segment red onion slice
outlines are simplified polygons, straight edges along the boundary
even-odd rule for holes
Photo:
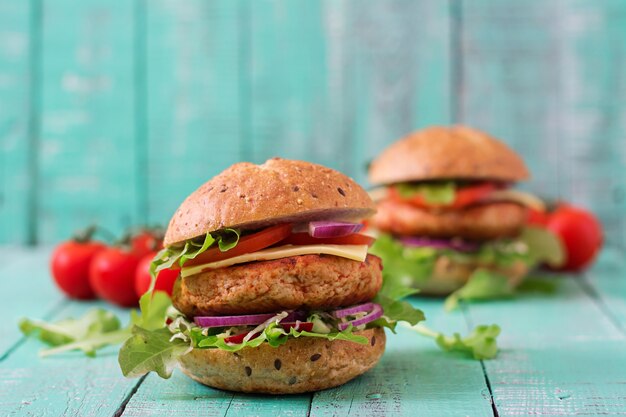
[[[233,326],[254,325],[258,325],[276,316],[276,314],[268,314],[243,315],[233,316],[199,316],[194,318],[194,322],[199,326],[204,327],[224,327]]]
[[[309,223],[309,236],[316,238],[330,238],[347,236],[359,232],[363,227],[364,224],[332,221],[315,221]]]
[[[369,312],[373,310],[374,303],[369,302],[342,309],[336,310],[332,313],[336,318],[341,318],[363,312]]]
[[[373,308],[371,312],[362,318],[338,324],[338,328],[342,331],[346,329],[351,325],[355,327],[363,325],[373,321],[379,318],[383,315],[383,310],[381,306],[377,304],[372,303]]]
[[[470,242],[458,239],[436,239],[424,237],[401,237],[397,239],[406,246],[417,247],[428,247],[438,249],[451,249],[463,252],[471,252],[476,251],[480,248],[480,244],[475,242]]]

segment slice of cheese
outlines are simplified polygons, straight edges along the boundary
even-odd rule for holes
[[[508,201],[515,202],[533,209],[540,211],[546,211],[545,203],[537,197],[529,193],[513,189],[505,189],[503,190],[497,190],[490,193],[483,201]]]
[[[272,260],[277,259],[294,256],[314,254],[321,254],[332,255],[362,262],[364,261],[367,255],[368,245],[338,245],[321,244],[317,245],[286,245],[237,256],[223,260],[190,267],[182,267],[180,276],[185,277],[196,274],[208,269],[216,269],[249,262],[256,261]]]

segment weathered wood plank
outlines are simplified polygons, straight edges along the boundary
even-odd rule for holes
[[[366,184],[366,165],[391,143],[413,130],[435,124],[449,124],[452,120],[452,109],[455,93],[451,84],[452,68],[451,29],[449,2],[436,0],[415,1],[401,0],[368,3],[366,8],[359,0],[350,0],[344,12],[347,42],[343,47],[344,53],[349,56],[344,74],[345,92],[343,101],[337,105],[345,108],[344,128],[350,141],[346,154],[350,157],[350,174]]]
[[[126,379],[122,376],[117,363],[117,347],[108,347],[99,352],[97,358],[90,358],[76,352],[45,358],[38,357],[38,352],[43,346],[38,340],[28,339],[0,363],[0,415],[73,416],[113,416],[139,381]],[[91,308],[102,307],[112,310],[122,318],[128,315],[127,310],[116,309],[105,303],[84,303],[72,302],[55,316],[55,319],[80,316]],[[27,313],[30,317],[35,313]],[[38,276],[37,282],[42,283]]]
[[[2,301],[0,305],[0,332],[0,358],[4,357],[7,353],[22,337],[17,325],[19,319],[23,317],[31,317],[48,318],[60,309],[64,301],[64,297],[56,288],[52,279],[49,275],[48,268],[49,249],[44,248],[35,250],[17,250],[9,251],[10,257],[7,262],[0,265],[0,294],[2,294]]]
[[[507,300],[471,305],[469,310],[472,321],[483,322],[496,318],[503,330],[499,340],[502,350],[497,360],[484,362],[490,382],[496,406],[500,415],[573,415],[616,414],[626,409],[626,336],[581,287],[574,277],[563,276],[559,279],[558,292],[550,295],[529,294],[521,295],[514,300]]]
[[[133,41],[134,16],[133,2],[126,1],[92,0],[77,2],[70,0],[44,1],[43,52],[41,73],[42,87],[42,113],[39,168],[39,202],[38,213],[40,242],[51,242],[68,236],[74,231],[96,221],[118,233],[122,228],[143,221],[137,214],[138,194],[135,178],[134,80]]]
[[[461,412],[465,415],[491,415],[492,411],[489,393],[480,363],[462,356],[450,355],[439,350],[433,342],[409,330],[400,328],[397,335],[387,334],[387,349],[379,365],[368,373],[341,387],[316,393],[311,408],[311,416],[404,416],[412,415],[449,416]],[[449,315],[444,313],[441,300],[415,298],[412,303],[424,310],[427,316],[427,324],[436,329],[448,332],[460,331],[463,335],[467,332],[465,319],[459,314]]]
[[[623,75],[626,63],[626,3],[618,0],[590,3],[585,1],[547,2],[542,0],[496,2],[480,0],[463,2],[461,30],[462,59],[459,91],[460,121],[483,128],[510,143],[525,157],[533,173],[532,189],[548,197],[564,199],[588,206],[606,221],[608,242],[624,247],[626,228],[623,214],[626,210],[626,176],[619,175],[626,159],[626,148],[622,139],[626,105],[623,99],[626,87]]]
[[[245,121],[241,119],[240,76],[241,67],[239,2],[226,0],[210,1],[197,0],[182,2],[171,0],[148,1],[146,25],[147,29],[146,97],[147,115],[149,221],[165,224],[183,199],[205,181],[240,159],[242,129]]]
[[[31,131],[33,96],[31,81],[32,61],[31,53],[33,45],[33,14],[32,1],[23,1],[1,0],[0,5],[0,243],[26,243],[29,239],[29,192],[32,188],[31,180],[29,138]]]
[[[597,262],[588,272],[584,273],[582,280],[586,289],[599,305],[622,330],[626,335],[626,265],[624,251],[609,246],[602,251]]]
[[[287,1],[251,3],[251,64],[250,83],[253,159],[258,162],[275,155],[309,160],[340,169],[359,180],[364,180],[366,163],[385,146],[416,127],[436,123],[448,123],[450,106],[447,3],[437,1],[414,2],[403,0],[371,4],[366,7],[355,1],[341,2],[323,1],[297,5]]]
[[[251,415],[262,416],[306,416],[309,408],[311,395],[277,396],[247,395],[212,389],[196,382],[187,377],[179,371],[175,372],[170,380],[164,380],[153,374],[149,375],[130,400],[126,406],[123,416],[127,417],[138,416],[173,416],[177,415],[194,416],[222,416],[227,417]]]

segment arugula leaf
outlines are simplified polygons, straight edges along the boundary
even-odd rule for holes
[[[479,360],[488,359],[494,359],[497,355],[498,349],[496,337],[501,333],[499,325],[480,325],[475,327],[467,337],[461,337],[460,333],[455,333],[451,336],[446,336],[445,334],[431,330],[422,324],[415,326],[406,326],[424,336],[434,339],[439,347],[446,352],[457,351],[464,352],[471,355],[475,359]]]
[[[415,326],[419,322],[425,320],[424,313],[420,310],[413,307],[409,302],[403,301],[395,300],[379,292],[372,301],[378,303],[383,308],[384,316],[368,324],[370,327],[387,327],[395,333],[396,322],[403,321]]]
[[[514,288],[510,283],[508,277],[499,274],[485,269],[478,269],[473,272],[468,281],[464,286],[457,290],[447,297],[444,304],[444,308],[448,311],[457,308],[460,300],[479,300],[508,297],[514,293]]]
[[[559,238],[547,229],[538,227],[528,226],[522,230],[520,240],[526,244],[528,248],[528,255],[534,265],[539,264],[544,262],[553,267],[557,267],[562,266],[565,261],[565,251],[562,243]]]
[[[48,345],[55,348],[40,351],[40,356],[47,356],[71,350],[81,350],[89,356],[95,356],[95,351],[99,348],[107,345],[118,344],[125,340],[130,334],[129,329],[120,329],[120,321],[114,314],[103,309],[92,309],[78,319],[69,318],[52,323],[38,320],[22,319],[19,323],[20,330],[27,336],[35,336]]]
[[[140,306],[141,314],[140,316],[134,316],[132,323],[147,330],[155,330],[164,326],[165,321],[168,308],[172,305],[169,297],[167,293],[161,291],[157,291],[151,294],[148,292],[141,297],[139,302]]]
[[[121,369],[124,376],[131,377],[137,377],[152,371],[156,372],[159,376],[165,379],[170,377],[174,368],[178,362],[179,357],[189,352],[192,348],[188,343],[178,339],[171,340],[172,335],[168,328],[164,327],[156,330],[147,330],[135,325],[132,331],[133,335],[124,343],[119,352],[118,361]]]
[[[425,183],[401,183],[394,186],[401,197],[410,198],[419,195],[423,198],[426,203],[434,205],[447,205],[453,203],[456,197],[456,186],[454,182],[446,181],[447,182]]]
[[[429,279],[431,275],[439,253],[436,249],[430,248],[408,248],[388,234],[381,234],[370,249],[370,253],[380,257],[383,261],[385,282],[394,281],[394,286],[407,288]]]

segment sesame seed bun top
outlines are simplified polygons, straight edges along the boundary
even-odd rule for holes
[[[305,222],[315,220],[331,219],[351,221],[359,221],[372,215],[375,211],[374,204],[364,189],[346,175],[332,169],[308,162],[273,158],[260,165],[244,162],[234,164],[201,186],[182,203],[170,221],[164,240],[165,246],[170,246],[226,227],[248,229],[255,229],[275,224],[289,222]]]
[[[381,153],[372,163],[369,170],[369,181],[373,184],[382,185],[403,182],[445,179],[479,179],[503,181],[508,182],[525,180],[529,178],[529,173],[521,157],[504,143],[479,130],[460,125],[449,127],[434,126],[414,132],[394,143]]]

